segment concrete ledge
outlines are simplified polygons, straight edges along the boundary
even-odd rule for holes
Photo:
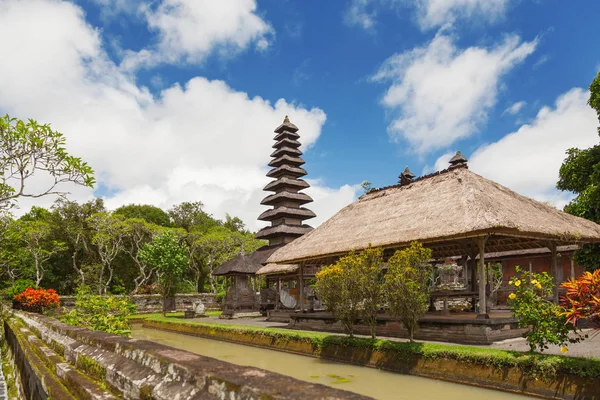
[[[518,366],[510,367],[501,367],[472,362],[467,359],[455,359],[443,356],[443,350],[439,351],[440,356],[434,359],[414,352],[402,352],[383,346],[379,348],[363,347],[359,344],[355,345],[339,336],[329,336],[335,340],[321,339],[320,343],[307,338],[295,336],[293,330],[287,335],[262,335],[234,327],[214,326],[207,324],[198,324],[156,321],[149,319],[144,321],[144,327],[198,336],[213,339],[309,356],[322,358],[396,372],[488,388],[552,399],[600,399],[600,378],[580,376],[560,371],[548,379],[544,379],[534,371],[529,371]]]
[[[19,324],[36,335],[31,341],[47,349],[48,357],[61,356],[66,362],[54,371],[47,370],[51,376],[67,376],[67,372],[74,370],[83,371],[93,381],[119,396],[129,399],[158,399],[162,400],[185,399],[277,399],[286,400],[307,399],[343,399],[356,400],[368,398],[356,394],[294,379],[286,376],[255,368],[239,366],[148,341],[131,339],[71,326],[41,315],[22,312],[13,312],[12,320]],[[61,399],[69,397],[52,396]]]

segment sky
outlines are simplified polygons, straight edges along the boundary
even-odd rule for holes
[[[600,69],[600,45],[597,39],[600,2],[593,0],[570,2],[559,0],[152,0],[81,0],[0,0],[0,42],[3,48],[0,66],[0,113],[46,123],[66,135],[68,151],[93,166],[98,184],[94,190],[67,185],[71,200],[84,201],[101,195],[110,209],[132,203],[157,205],[165,210],[183,201],[201,201],[213,216],[238,215],[253,231],[265,225],[255,219],[266,207],[261,205],[275,129],[287,115],[298,126],[313,203],[308,205],[318,216],[306,222],[315,227],[362,194],[361,182],[368,181],[376,187],[394,185],[406,165],[418,176],[442,169],[459,149],[469,160],[469,169],[527,196],[563,207],[573,195],[555,189],[559,168],[569,147],[587,148],[598,143],[596,115],[587,104],[589,85]],[[27,211],[32,204],[49,206],[54,198],[20,200],[18,214]],[[28,188],[44,188],[46,177],[37,175]]]

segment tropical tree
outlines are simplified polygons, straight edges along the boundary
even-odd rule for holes
[[[18,226],[21,240],[25,247],[31,257],[35,271],[35,283],[38,287],[44,277],[46,269],[46,262],[55,254],[66,249],[66,243],[49,240],[51,232],[51,227],[49,223],[41,220],[36,220],[32,221],[19,221]]]
[[[6,115],[0,118],[0,210],[7,210],[14,206],[16,201],[20,197],[26,197],[35,198],[55,194],[63,197],[66,193],[57,188],[63,183],[70,182],[89,187],[94,187],[93,169],[79,158],[69,155],[65,147],[65,138],[63,134],[52,130],[49,124],[42,125],[31,119],[26,122]],[[50,179],[42,190],[35,192],[26,191],[26,184],[36,172],[41,172],[47,175]]]
[[[160,226],[150,223],[145,220],[138,218],[132,218],[125,221],[125,250],[131,258],[137,268],[137,275],[134,279],[134,288],[133,292],[137,293],[140,287],[150,281],[155,271],[155,270],[140,258],[140,251],[146,244],[151,242],[154,235],[162,230]]]
[[[565,208],[565,212],[600,223],[600,144],[586,149],[571,148],[566,151],[567,155],[559,171],[559,180],[557,184],[558,189],[573,192],[576,196]],[[589,270],[593,270],[600,267],[600,244],[584,244],[575,254],[575,261]],[[594,110],[600,119],[600,71],[590,86],[590,97],[588,103]],[[600,126],[597,131],[600,135]]]
[[[97,247],[97,251],[100,259],[100,270],[97,278],[98,294],[106,294],[114,276],[114,261],[120,252],[124,250],[124,241],[127,233],[127,229],[122,216],[109,214],[104,212],[93,214],[88,220],[90,225],[94,230],[92,241]]]
[[[170,227],[171,225],[169,214],[157,207],[151,205],[141,204],[128,204],[130,205],[121,206],[112,212],[117,215],[121,215],[127,219],[140,219],[152,224],[165,227]]]
[[[162,299],[163,299],[163,316],[166,316],[166,310],[165,299],[174,295],[177,282],[181,279],[189,264],[188,255],[184,246],[180,244],[178,235],[174,232],[170,231],[165,232],[154,236],[152,242],[146,244],[140,249],[139,254],[140,259],[145,263],[156,270]]]
[[[199,202],[183,202],[169,210],[168,213],[172,221],[174,227],[182,228],[189,232],[193,230],[204,233],[214,227],[222,224],[222,223],[203,211],[203,203],[198,201]]]
[[[418,242],[413,242],[408,248],[396,252],[388,261],[388,269],[384,278],[383,291],[389,310],[390,315],[401,321],[408,332],[410,341],[414,341],[414,334],[418,328],[418,322],[427,310],[429,302],[429,283],[432,273],[432,268],[428,262],[431,258],[431,249],[425,248]]]
[[[381,305],[381,276],[383,263],[382,258],[382,249],[369,248],[359,253],[351,253],[347,256],[341,258],[334,264],[325,268],[317,273],[315,286],[320,298],[332,313],[342,324],[349,335],[353,336],[355,322],[360,319],[369,326],[372,338],[375,334],[377,313]]]

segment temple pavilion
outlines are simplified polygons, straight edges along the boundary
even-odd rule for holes
[[[551,273],[556,284],[563,281],[563,268],[558,266],[558,248],[600,241],[600,225],[558,210],[551,206],[521,195],[497,183],[487,179],[469,170],[466,158],[458,152],[450,161],[450,166],[445,170],[417,178],[407,169],[400,175],[400,182],[396,185],[370,191],[312,231],[273,253],[267,260],[269,267],[296,265],[301,277],[305,271],[334,263],[339,257],[351,251],[359,251],[371,246],[384,248],[384,257],[389,257],[397,250],[407,247],[412,241],[418,241],[432,249],[434,259],[441,260],[451,258],[464,265],[472,286],[463,293],[478,302],[477,319],[489,319],[486,298],[486,254],[495,254],[543,250],[548,252],[551,260]],[[559,299],[557,290],[554,299]]]
[[[271,224],[256,233],[255,238],[267,240],[269,244],[248,255],[242,252],[233,259],[220,266],[212,275],[225,276],[228,281],[226,296],[223,303],[224,315],[230,315],[252,311],[256,311],[260,308],[277,308],[282,301],[291,308],[295,308],[303,292],[297,289],[304,286],[296,273],[297,267],[281,264],[263,266],[270,255],[278,249],[290,243],[299,237],[314,229],[302,222],[316,216],[312,211],[302,206],[313,201],[311,197],[301,191],[311,186],[302,177],[308,173],[302,167],[305,162],[301,157],[298,129],[286,116],[282,124],[275,129],[275,142],[269,165],[272,169],[266,175],[273,180],[265,186],[264,190],[271,193],[262,200],[261,204],[270,207],[259,216],[259,220],[266,221]],[[261,297],[257,296],[256,274],[266,276],[267,288],[261,291]]]

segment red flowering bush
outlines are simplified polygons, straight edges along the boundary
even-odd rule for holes
[[[600,269],[593,272],[586,272],[577,279],[571,279],[561,285],[562,288],[566,290],[565,296],[561,297],[561,304],[565,310],[565,315],[568,321],[575,325],[578,319],[587,319],[596,329],[600,328]]]
[[[57,292],[53,289],[34,289],[30,287],[21,293],[14,296],[14,301],[13,306],[17,306],[15,308],[21,309],[27,311],[39,313],[43,313],[44,309],[58,307],[59,305],[59,297]]]

